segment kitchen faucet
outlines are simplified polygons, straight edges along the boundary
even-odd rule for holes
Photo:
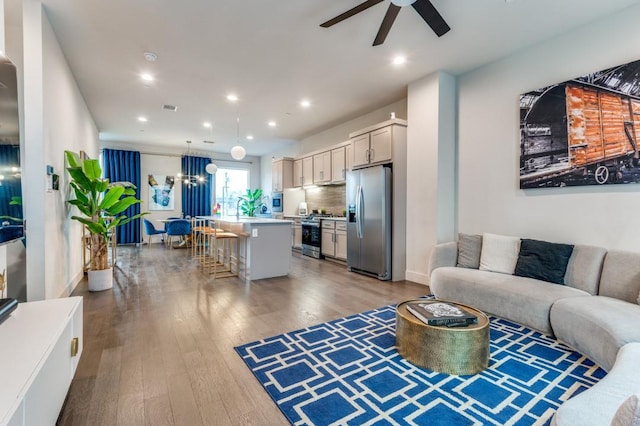
[[[242,197],[239,197],[237,201],[236,208],[236,219],[239,220],[240,214],[239,206],[243,199]]]

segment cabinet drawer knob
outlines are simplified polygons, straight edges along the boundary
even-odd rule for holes
[[[74,337],[71,342],[71,356],[73,357],[77,356],[79,348],[79,339],[78,337]]]

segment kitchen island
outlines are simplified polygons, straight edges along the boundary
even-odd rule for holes
[[[199,216],[195,219],[213,221],[216,227],[239,235],[240,255],[241,261],[244,265],[242,274],[246,280],[255,280],[288,275],[290,269],[291,251],[291,229],[292,221],[287,220],[264,218],[225,216]]]

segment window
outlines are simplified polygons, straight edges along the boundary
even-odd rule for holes
[[[233,216],[237,214],[236,208],[239,197],[244,196],[249,186],[249,171],[240,169],[229,169],[219,168],[215,175],[215,200],[214,205],[219,204],[221,209],[221,215],[226,216]]]

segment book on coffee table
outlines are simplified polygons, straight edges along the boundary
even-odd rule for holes
[[[465,326],[478,323],[477,316],[469,312],[460,306],[448,303],[442,302],[423,303],[415,302],[406,305],[408,311],[426,324],[434,326]]]

